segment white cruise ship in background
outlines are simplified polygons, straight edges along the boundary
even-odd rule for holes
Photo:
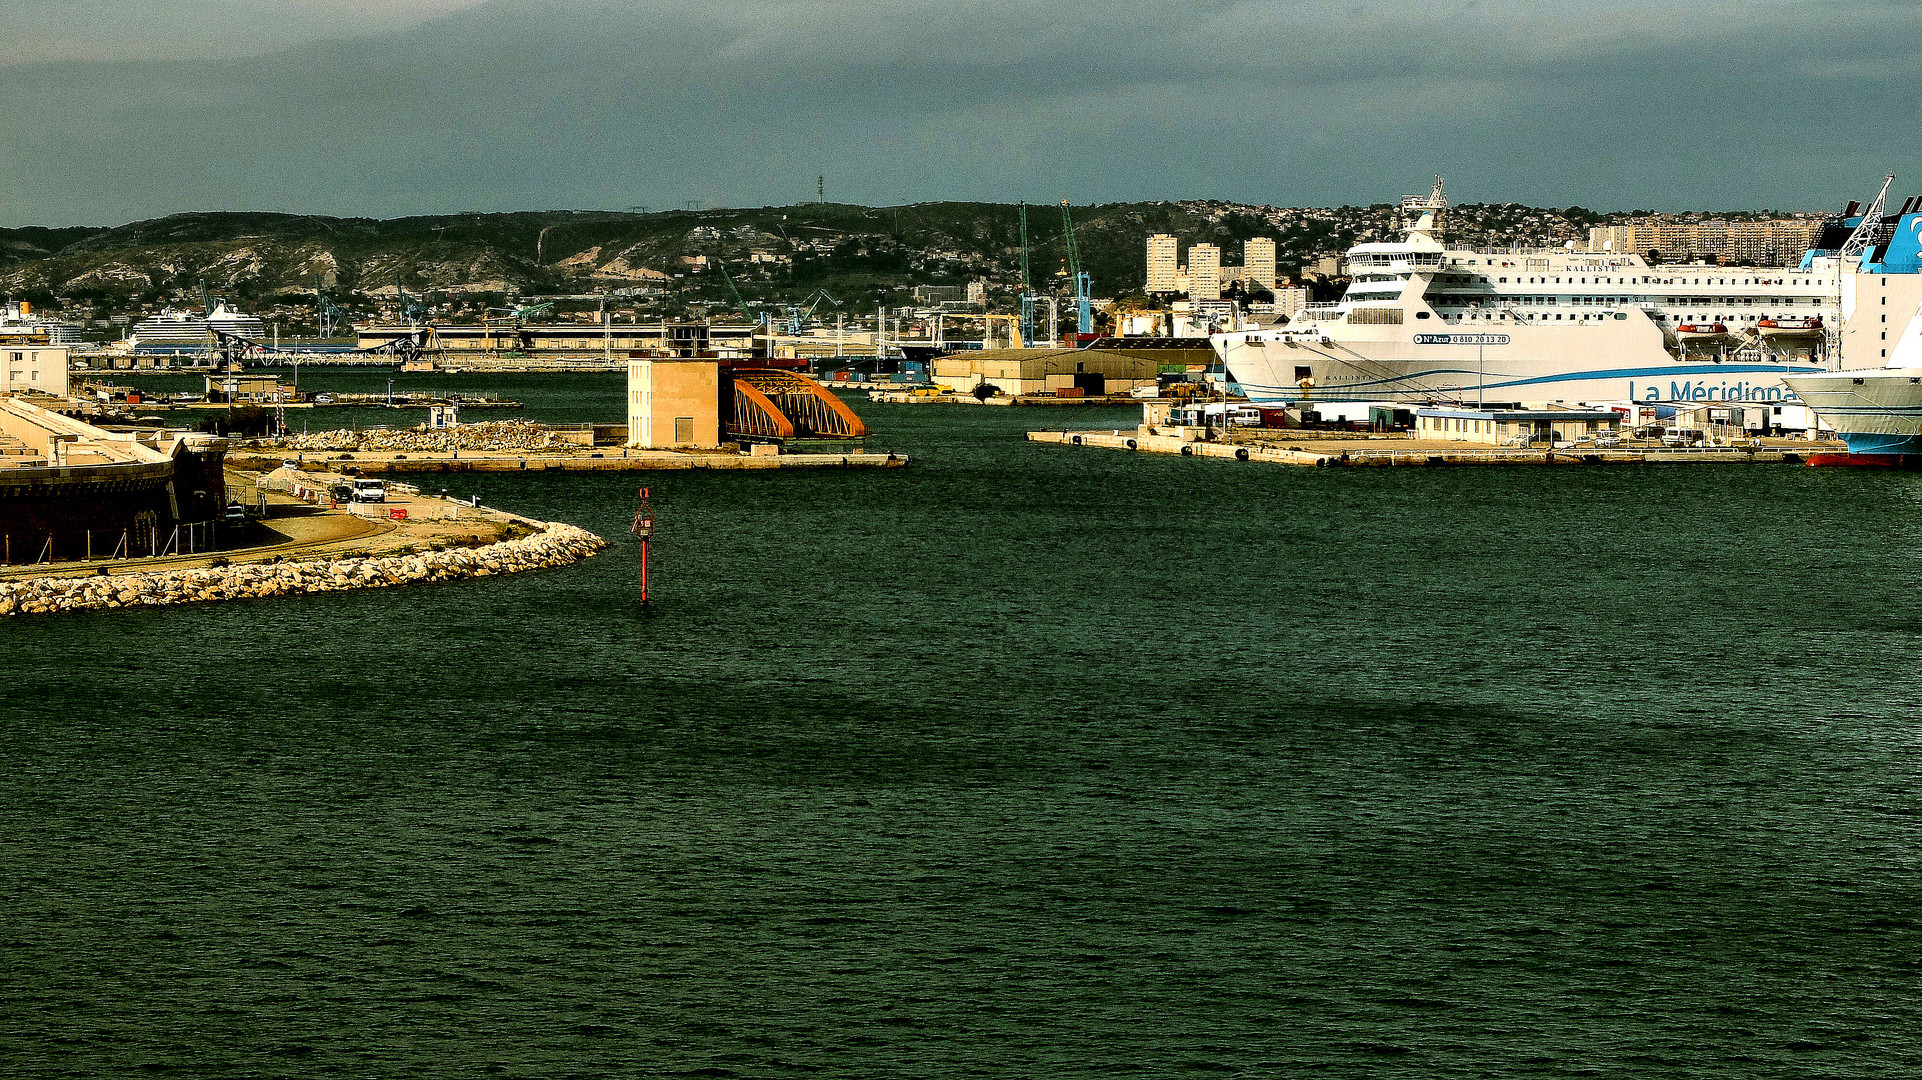
[[[69,345],[82,343],[83,328],[76,324],[34,314],[30,303],[25,301],[0,305],[0,334],[45,334],[50,345]]]
[[[209,327],[258,341],[264,336],[264,324],[257,316],[241,314],[220,301],[205,317],[188,312],[168,309],[135,325],[129,334],[128,343],[133,352],[144,354],[189,354],[203,351],[208,347]]]
[[[1893,275],[1917,281],[1913,198],[1891,219],[1880,218],[1881,198],[1864,218],[1833,222],[1798,266],[1789,268],[1651,264],[1638,254],[1561,249],[1485,251],[1449,248],[1444,241],[1445,199],[1440,181],[1429,195],[1403,198],[1407,232],[1400,242],[1360,243],[1346,253],[1350,284],[1341,302],[1307,307],[1289,326],[1215,333],[1210,342],[1243,392],[1255,403],[1370,401],[1524,402],[1776,402],[1794,399],[1782,377],[1835,369],[1852,359],[1872,357],[1885,310],[1877,302]],[[1893,240],[1853,261],[1838,259],[1836,249],[1872,215]]]

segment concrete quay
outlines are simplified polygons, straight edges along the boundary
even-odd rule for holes
[[[320,488],[345,478],[288,472],[274,490],[263,477],[255,499],[266,502],[267,517],[242,528],[240,542],[188,554],[150,558],[65,562],[0,568],[0,617],[270,597],[478,578],[567,565],[608,547],[604,539],[569,524],[537,521],[489,508],[397,490],[389,503],[357,505],[341,510],[322,509]]]
[[[1039,443],[1314,467],[1554,466],[1655,463],[1714,464],[1804,464],[1812,454],[1847,452],[1842,443],[1769,440],[1760,446],[1694,447],[1632,446],[1604,449],[1565,445],[1552,449],[1491,447],[1474,443],[1396,438],[1317,440],[1313,431],[1285,444],[1245,442],[1205,442],[1179,436],[1113,429],[1029,431],[1026,439]]]
[[[229,452],[227,462],[235,467],[258,471],[273,470],[289,459],[307,466],[337,470],[356,468],[363,474],[424,472],[437,473],[504,472],[625,472],[671,470],[742,470],[862,468],[899,468],[908,465],[906,456],[866,452],[843,454],[758,454],[702,453],[610,448],[588,452],[543,452],[475,451],[395,453],[382,451],[310,452],[238,450]]]

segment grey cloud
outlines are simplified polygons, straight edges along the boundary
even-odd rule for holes
[[[785,202],[810,197],[817,172],[842,201],[1224,197],[1281,202],[1376,202],[1442,171],[1462,197],[1589,205],[1827,205],[1854,194],[1888,167],[1918,172],[1910,127],[1922,79],[1905,59],[1922,39],[1917,11],[1875,4],[1829,6],[1840,26],[1787,4],[1730,4],[1716,17],[1747,20],[1737,49],[1704,50],[1682,4],[1535,5],[1524,10],[1445,2],[1411,17],[1402,5],[1212,3],[1181,10],[1135,2],[1100,8],[1008,3],[599,3],[494,0],[403,33],[302,48],[238,64],[49,64],[0,71],[0,137],[27,150],[0,163],[10,223],[114,222],[181,209],[244,207],[378,215],[483,208]]]

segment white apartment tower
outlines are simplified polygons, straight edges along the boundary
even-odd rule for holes
[[[1259,237],[1245,241],[1243,258],[1245,283],[1249,286],[1257,285],[1272,292],[1276,287],[1276,242],[1271,238]]]
[[[1190,299],[1196,301],[1221,299],[1221,250],[1213,244],[1196,244],[1190,247],[1188,265],[1191,280],[1189,292]]]
[[[1145,291],[1151,294],[1160,293],[1171,293],[1177,291],[1178,247],[1176,237],[1166,234],[1153,234],[1147,240],[1146,284]]]

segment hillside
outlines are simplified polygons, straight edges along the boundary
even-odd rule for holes
[[[858,311],[919,284],[958,284],[984,277],[997,289],[1014,290],[1020,275],[1019,207],[1005,204],[933,203],[880,208],[835,204],[643,213],[564,211],[429,216],[384,220],[263,213],[187,213],[110,228],[0,229],[0,291],[81,321],[198,301],[200,285],[251,310],[310,307],[316,278],[351,314],[373,315],[383,294],[391,301],[395,284],[456,317],[515,296],[600,293],[620,289],[656,290],[660,310],[685,310],[689,303],[731,303],[724,280],[700,260],[719,261],[748,300],[793,301],[821,288]],[[1146,236],[1160,232],[1221,245],[1226,262],[1238,265],[1242,240],[1274,236],[1283,275],[1358,241],[1390,234],[1392,206],[1303,209],[1192,201],[1112,204],[1072,208],[1077,243],[1098,295],[1121,295],[1143,287]],[[1470,244],[1555,243],[1580,237],[1603,217],[1578,209],[1544,210],[1505,204],[1456,207],[1450,218],[1457,237]],[[1055,286],[1066,255],[1059,206],[1028,207],[1030,266],[1041,292]]]

